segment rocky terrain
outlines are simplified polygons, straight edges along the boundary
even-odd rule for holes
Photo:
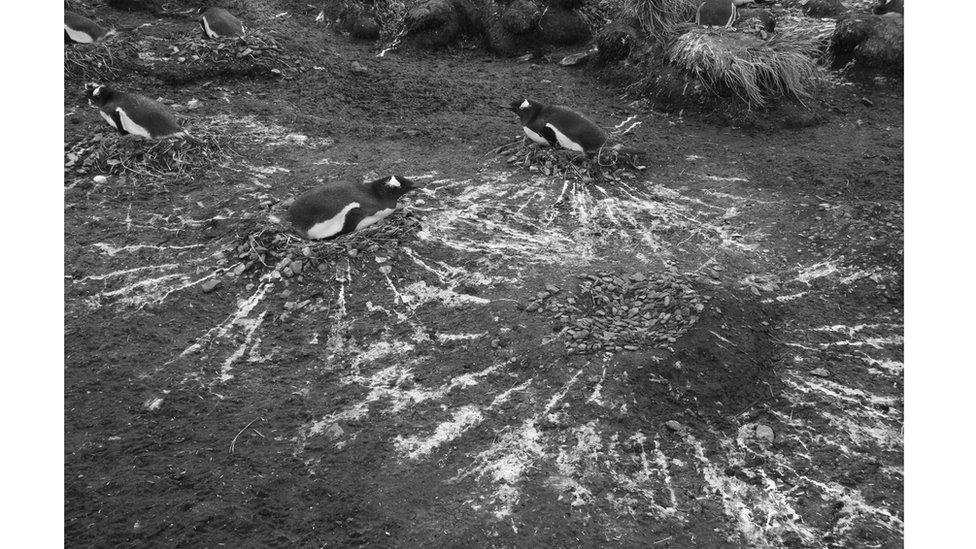
[[[241,16],[267,50],[229,42],[226,53],[200,49],[195,20],[87,3],[88,13],[130,30],[116,44],[65,53],[65,533],[67,546],[540,547],[901,547],[903,536],[903,98],[899,76],[832,72],[831,83],[805,104],[732,116],[720,111],[662,111],[657,102],[625,95],[596,71],[558,65],[576,46],[518,62],[462,41],[435,50],[357,39],[307,3],[253,1]],[[571,105],[651,153],[641,166],[601,180],[522,166],[495,152],[521,135],[516,117],[502,107],[525,97]],[[383,225],[328,243],[304,243],[279,223],[285,202],[324,180],[370,180],[394,172],[424,183]],[[97,78],[165,101],[199,142],[164,146],[146,157],[143,142],[116,136],[82,97],[82,82]]]

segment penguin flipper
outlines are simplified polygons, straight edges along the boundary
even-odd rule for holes
[[[111,117],[114,123],[114,124],[120,135],[127,135],[129,132],[125,130],[122,122],[121,116],[118,109],[116,109],[111,112]]]
[[[361,207],[357,207],[350,210],[346,215],[342,228],[333,238],[355,231],[358,225],[366,216],[363,209]]]
[[[556,148],[560,148],[557,138],[553,129],[545,125],[539,132],[542,137],[546,139],[550,146]]]

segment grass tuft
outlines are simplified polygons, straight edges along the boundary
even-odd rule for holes
[[[693,28],[675,39],[667,54],[670,61],[688,72],[705,86],[717,92],[723,89],[731,91],[751,105],[762,106],[772,97],[791,97],[801,100],[811,98],[811,89],[824,81],[824,72],[815,60],[821,42],[802,35],[778,35],[767,41],[748,33],[725,29]]]

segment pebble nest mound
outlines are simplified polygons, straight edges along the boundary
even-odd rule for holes
[[[64,76],[65,80],[88,81],[109,81],[114,80],[132,71],[134,66],[133,60],[137,58],[137,49],[132,41],[119,36],[109,36],[104,43],[96,44],[67,44],[64,49]]]
[[[273,78],[301,69],[300,59],[286,53],[274,36],[254,30],[243,38],[205,39],[197,33],[185,34],[177,38],[173,43],[153,42],[142,42],[139,46],[150,46],[138,53],[138,58],[147,64],[152,76],[173,84],[181,84],[218,75]]]
[[[368,268],[366,258],[371,255],[376,269],[385,274],[392,270],[392,260],[401,244],[415,237],[422,226],[417,216],[401,207],[381,222],[359,231],[326,241],[310,241],[292,232],[282,224],[266,222],[255,228],[223,249],[217,268],[235,278],[250,273],[268,275],[273,279],[302,279],[315,273],[335,273],[336,266],[345,258],[352,264],[362,261],[361,267]]]
[[[584,181],[619,181],[623,179],[631,180],[637,177],[634,172],[644,170],[645,166],[639,164],[633,155],[623,154],[611,148],[603,148],[596,154],[589,156],[571,151],[537,146],[521,138],[495,149],[496,153],[505,157],[508,164],[521,167],[533,174],[540,174]]]
[[[694,278],[673,272],[651,275],[636,273],[623,277],[607,272],[596,274],[580,275],[581,282],[575,294],[563,296],[562,290],[554,286],[547,286],[526,309],[530,312],[549,313],[568,336],[567,351],[578,353],[637,351],[651,347],[668,348],[687,330],[697,322],[710,297],[700,295],[694,288]]]
[[[176,136],[151,140],[130,136],[122,136],[114,132],[100,132],[73,144],[65,153],[65,168],[81,175],[92,173],[108,175],[119,175],[130,173],[157,178],[171,178],[184,176],[195,169],[212,165],[222,156],[230,154],[214,133],[202,127],[189,128],[192,137]]]

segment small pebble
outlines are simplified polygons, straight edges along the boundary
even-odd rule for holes
[[[686,428],[682,424],[675,420],[670,420],[665,423],[666,427],[672,431],[677,432],[681,432]]]
[[[204,293],[209,293],[213,291],[218,288],[221,284],[221,280],[217,278],[213,278],[208,280],[201,285],[201,288]]]

